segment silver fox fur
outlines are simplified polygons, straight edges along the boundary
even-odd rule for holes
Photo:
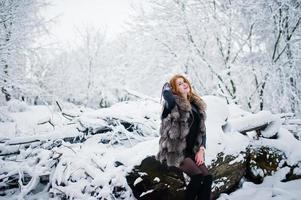
[[[159,153],[157,153],[156,158],[158,160],[162,163],[165,162],[169,166],[174,166],[179,167],[181,162],[184,160],[184,151],[186,147],[186,137],[189,132],[190,126],[189,121],[190,113],[192,114],[190,102],[184,98],[178,95],[174,94],[176,105],[171,111],[166,118],[162,119],[160,126]],[[197,152],[202,141],[202,135],[206,134],[206,130],[205,123],[206,115],[205,108],[206,110],[206,105],[202,99],[193,96],[191,101],[195,103],[199,109],[201,117],[200,125],[196,140],[193,149],[194,153]]]

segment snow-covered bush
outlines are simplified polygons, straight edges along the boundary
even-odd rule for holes
[[[28,105],[26,103],[16,99],[13,99],[7,102],[7,104],[8,107],[7,108],[9,112],[23,112],[27,110],[28,109]]]
[[[14,121],[9,115],[7,111],[8,110],[3,107],[0,107],[0,122],[13,122]]]
[[[0,106],[5,106],[6,104],[6,102],[5,97],[3,93],[0,93]]]

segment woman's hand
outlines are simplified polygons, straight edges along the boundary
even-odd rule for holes
[[[171,90],[171,87],[169,83],[167,81],[163,86],[162,90],[164,91],[165,90]]]
[[[200,148],[198,152],[196,153],[195,158],[195,159],[197,166],[199,166],[203,164],[204,164],[204,157],[205,153],[204,148]]]

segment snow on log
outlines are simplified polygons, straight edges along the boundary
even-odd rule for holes
[[[246,116],[238,118],[233,119],[229,119],[227,124],[224,130],[226,132],[237,131],[242,133],[243,134],[247,134],[245,133],[251,131],[255,130],[259,130],[261,131],[261,135],[266,138],[271,138],[276,136],[279,129],[282,123],[282,119],[279,115],[275,115],[268,111],[260,111],[260,112]]]
[[[82,133],[77,131],[75,130],[77,129],[72,129],[72,131],[65,129],[64,131],[60,130],[61,131],[55,131],[48,134],[35,135],[29,136],[23,136],[12,138],[4,143],[4,144],[9,145],[16,145],[30,143],[40,141],[44,141],[60,139],[69,138],[74,138],[82,135]],[[61,133],[64,132],[64,134]]]

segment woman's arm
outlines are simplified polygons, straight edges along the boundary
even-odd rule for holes
[[[203,142],[204,141],[205,141],[207,140],[203,138],[204,137],[206,138],[206,136],[205,134],[202,138],[203,141],[202,142],[199,148],[199,149],[196,154],[195,157],[196,164],[199,166],[205,163],[205,148],[206,142]]]
[[[202,137],[202,141],[200,147],[201,148],[202,146],[205,150],[206,148],[206,134],[204,134],[200,137]]]
[[[205,157],[206,141],[206,133],[205,133],[201,135],[201,139],[202,139],[199,149],[196,154],[195,159],[196,163],[198,166],[204,164],[205,162]]]
[[[205,151],[206,147],[206,128],[205,124],[206,114],[204,111],[202,114],[202,117],[201,117],[203,121],[201,123],[204,125],[201,125],[205,127],[201,129],[204,131],[202,131],[200,137],[201,135],[201,141],[200,148],[203,147]]]
[[[165,101],[164,108],[162,115],[162,119],[166,117],[171,111],[174,107],[176,103],[175,104],[175,99],[174,97],[170,86],[169,83],[166,82],[163,87],[162,92],[163,97]]]

